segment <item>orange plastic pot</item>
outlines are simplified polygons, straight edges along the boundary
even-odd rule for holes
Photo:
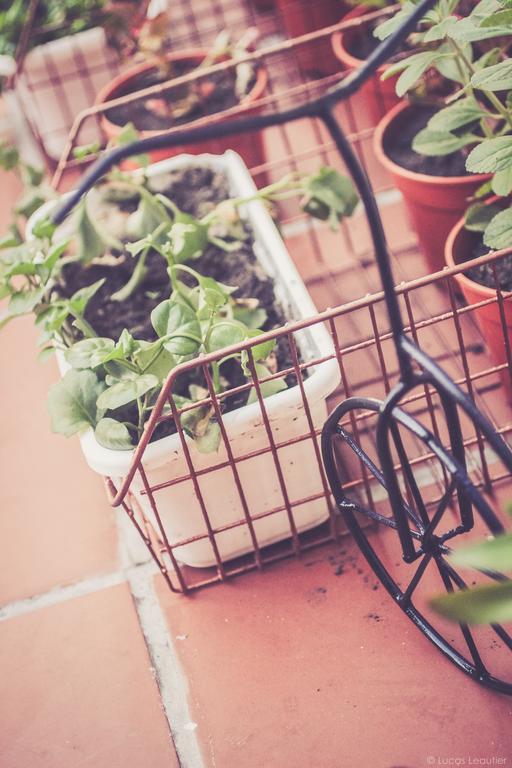
[[[418,236],[419,242],[431,272],[443,269],[445,245],[449,233],[464,213],[468,205],[468,200],[475,192],[480,185],[490,178],[489,174],[445,177],[423,174],[405,169],[391,160],[386,153],[386,145],[389,135],[394,132],[399,132],[412,106],[406,102],[397,105],[379,122],[374,135],[374,150],[379,161],[389,172],[395,185],[402,193],[411,222]]]
[[[366,127],[371,127],[376,125],[384,114],[395,106],[400,100],[395,91],[397,76],[392,77],[388,80],[381,81],[381,77],[386,69],[386,65],[379,67],[376,73],[360,90],[357,95],[358,100],[362,102],[362,108],[366,117]],[[361,28],[354,27],[334,33],[331,39],[332,48],[338,61],[342,63],[344,69],[351,71],[357,69],[364,63],[364,59],[358,58],[349,51],[354,51],[357,45],[357,36],[364,27],[362,24]],[[360,6],[353,9],[343,17],[345,21],[351,19],[363,18],[370,10],[364,6]]]
[[[349,7],[340,0],[283,0],[277,0],[277,9],[281,17],[284,28],[288,37],[293,38],[310,33],[337,23],[347,11]],[[329,41],[327,37],[296,47],[294,51],[300,66],[305,72],[326,76],[338,72],[340,68],[337,60],[330,47]]]
[[[459,273],[454,277],[468,305],[474,305],[493,298],[494,303],[475,309],[474,311],[494,364],[501,365],[508,362],[506,348],[505,337],[499,305],[496,301],[497,295],[496,290],[477,283],[465,274]],[[451,267],[467,262],[470,258],[475,234],[467,230],[464,226],[464,218],[457,222],[449,234],[445,248],[445,256],[446,264]],[[512,344],[512,300],[504,300],[503,307],[507,337]],[[506,369],[501,376],[508,398],[512,400],[512,384],[510,374]]]
[[[199,154],[204,153],[220,154],[230,149],[239,153],[249,168],[263,164],[266,160],[261,132],[255,132],[211,140],[189,145],[185,144],[168,149],[156,150],[150,153],[151,163],[183,153]],[[145,62],[119,75],[99,92],[96,103],[102,105],[122,95],[136,91],[135,84],[141,75],[154,69],[154,65]],[[209,122],[229,120],[252,111],[258,111],[257,107],[252,106],[263,94],[267,86],[268,78],[266,70],[261,67],[257,70],[255,83],[249,92],[240,102],[236,111],[227,117],[213,114],[209,116]],[[208,53],[206,49],[194,49],[170,54],[166,58],[170,62],[178,62],[198,66]],[[114,123],[104,114],[101,118],[101,127],[107,139],[115,142],[123,127]],[[139,131],[142,138],[153,136],[163,131]],[[136,167],[135,161],[127,161],[122,167],[131,168]],[[129,88],[131,83],[135,85],[133,91]]]

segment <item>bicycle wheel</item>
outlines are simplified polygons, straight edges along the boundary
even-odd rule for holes
[[[400,507],[391,512],[387,486],[383,473],[368,453],[341,422],[353,421],[357,412],[379,412],[382,405],[379,401],[362,398],[351,398],[336,408],[327,421],[322,434],[322,452],[327,475],[337,506],[362,553],[375,574],[398,606],[424,635],[456,666],[480,684],[506,694],[512,694],[512,628],[501,625],[471,626],[449,622],[433,611],[429,604],[431,597],[445,590],[449,592],[490,581],[507,579],[504,574],[485,571],[459,571],[446,559],[451,549],[447,542],[460,534],[465,540],[503,531],[502,524],[480,493],[471,483],[464,468],[438,444],[429,432],[429,446],[434,446],[439,467],[443,480],[441,493],[435,501],[424,500],[426,487],[432,495],[432,485],[425,481],[425,471],[422,465],[423,482],[419,481],[407,458],[402,436],[404,429],[413,440],[428,433],[420,424],[397,408],[393,412],[389,427],[397,458],[402,465],[402,499]],[[344,483],[340,478],[340,469],[347,465],[347,451],[361,466],[366,480],[358,485],[370,493],[367,500],[353,490],[354,483]],[[415,545],[415,558],[409,562],[404,558],[399,532],[399,518],[407,524],[408,532]],[[474,522],[469,526],[460,525],[460,499],[474,509]]]

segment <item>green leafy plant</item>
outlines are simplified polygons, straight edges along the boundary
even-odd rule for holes
[[[44,178],[44,171],[22,161],[17,147],[6,142],[0,142],[0,169],[17,174],[23,189],[22,197],[18,200],[13,212],[14,214],[9,232],[0,243],[11,246],[22,244],[22,234],[26,220],[47,200],[51,197],[52,193]]]
[[[310,177],[294,173],[248,197],[223,200],[200,220],[180,210],[172,200],[161,194],[151,192],[144,174],[136,179],[117,172],[83,198],[74,215],[73,231],[64,236],[43,216],[33,229],[33,238],[22,244],[5,242],[0,254],[0,296],[9,299],[3,325],[22,314],[33,314],[40,332],[43,358],[60,348],[70,369],[51,390],[48,399],[53,430],[68,436],[92,426],[99,444],[112,449],[131,449],[139,440],[163,383],[172,370],[182,362],[252,340],[252,358],[265,398],[287,388],[283,378],[272,378],[274,342],[256,342],[268,315],[255,299],[237,299],[233,295],[237,289],[203,275],[191,266],[211,243],[225,251],[237,248],[246,235],[239,209],[257,199],[270,204],[297,195],[305,211],[334,225],[352,213],[359,200],[351,183],[332,169],[322,168]],[[64,299],[59,286],[64,266],[76,261],[84,270],[105,260],[134,259],[130,280],[109,298],[113,301],[127,301],[146,278],[149,253],[163,258],[170,281],[170,296],[158,304],[151,313],[154,340],[136,339],[126,327],[117,339],[98,336],[85,315],[89,303],[103,287],[104,280],[97,281]],[[204,385],[191,382],[185,395],[173,395],[177,406],[184,409],[180,425],[194,439],[200,452],[217,449],[221,435]],[[227,387],[222,372],[228,361],[235,362],[248,380],[252,379],[247,352],[228,352],[210,366],[214,390],[219,394]],[[102,206],[114,203],[130,204],[132,212],[123,218],[122,232],[113,233],[112,228],[101,223],[91,205]],[[248,402],[255,399],[255,391],[249,391]]]
[[[512,65],[508,55],[512,32],[509,0],[481,0],[464,19],[456,16],[457,0],[442,0],[423,18],[417,44],[424,48],[389,67],[384,77],[400,74],[395,89],[400,97],[412,91],[427,71],[435,70],[452,84],[451,91],[424,129],[417,134],[412,144],[414,151],[427,156],[441,156],[462,150],[466,155],[467,172],[492,174],[492,179],[477,191],[477,200],[466,211],[466,228],[482,232],[484,244],[491,248],[500,249],[512,245],[512,208],[498,204],[485,204],[490,195],[507,198],[512,191]],[[378,27],[375,33],[383,40],[410,15],[415,5],[407,0],[393,18]]]
[[[434,598],[431,604],[440,614],[453,621],[471,624],[488,624],[512,621],[512,580],[507,579],[495,583],[483,585]],[[512,534],[508,533],[496,537],[492,539],[470,545],[453,552],[449,558],[454,565],[487,571],[512,572]]]
[[[127,18],[121,7],[116,8],[114,3],[103,0],[40,0],[37,6],[33,24],[33,30],[29,42],[29,49],[36,45],[89,29],[96,26],[104,26],[110,35],[118,35],[120,31],[125,31],[127,26]],[[25,0],[0,0],[0,54],[14,56],[24,27],[28,23],[29,3]],[[136,10],[135,0],[131,3]]]

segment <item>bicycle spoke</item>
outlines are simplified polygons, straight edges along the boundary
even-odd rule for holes
[[[490,675],[482,660],[477,648],[472,634],[467,624],[459,622],[459,626],[474,663],[476,671],[481,675],[489,677]],[[457,578],[454,580],[456,585],[460,587],[457,583],[458,575],[441,557],[435,559],[436,564],[447,592],[454,593],[453,585],[451,577],[446,571],[452,571]]]
[[[403,596],[401,600],[401,605],[405,608],[410,605],[412,595],[432,558],[432,554],[427,554],[421,561]]]

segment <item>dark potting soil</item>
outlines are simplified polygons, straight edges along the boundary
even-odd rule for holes
[[[512,291],[512,256],[507,256],[492,263],[469,268],[464,274],[477,283],[492,289],[496,289],[496,284],[494,274],[494,268],[496,271],[496,275],[500,288],[505,291]],[[468,241],[470,246],[468,257],[468,261],[479,257],[485,255],[489,252],[489,248],[484,245],[481,233],[470,233],[472,238]]]
[[[114,301],[110,296],[127,283],[133,271],[135,261],[130,256],[115,265],[93,264],[87,266],[74,262],[64,266],[59,291],[68,298],[79,289],[104,278],[105,282],[88,304],[85,316],[98,335],[117,340],[125,327],[136,339],[151,341],[157,338],[150,321],[151,311],[162,301],[169,297],[171,288],[165,261],[154,251],[147,259],[147,272],[143,281],[126,301]],[[253,240],[250,229],[245,226],[246,238],[235,251],[228,253],[213,245],[208,246],[202,256],[190,264],[199,272],[226,284],[239,287],[233,296],[237,298],[256,298],[268,317],[263,327],[266,331],[284,325],[287,319],[282,308],[276,299],[273,281],[263,270],[253,253]],[[226,176],[205,167],[189,166],[171,172],[152,181],[152,189],[167,195],[182,211],[198,217],[205,215],[214,205],[230,197]],[[222,368],[222,375],[227,382],[227,388],[234,388],[247,382],[237,361],[228,361]],[[207,386],[199,369],[194,369],[176,381],[175,393],[187,396],[190,383]],[[277,370],[291,368],[293,363],[286,339],[278,339],[275,351]],[[248,391],[227,397],[223,401],[225,411],[231,411],[246,404]],[[176,431],[173,422],[165,422],[158,427],[151,439],[157,439]],[[286,376],[287,386],[294,386],[297,382],[295,375]],[[77,340],[81,337],[77,330]]]
[[[235,92],[235,70],[227,70],[222,72],[214,73],[186,84],[169,88],[164,93],[154,95],[153,100],[165,102],[172,106],[188,97],[192,88],[198,88],[201,93],[197,102],[185,116],[173,118],[171,109],[167,114],[156,111],[150,100],[142,100],[109,109],[105,114],[108,120],[116,125],[121,126],[131,122],[138,131],[159,131],[190,122],[201,117],[214,114],[234,106],[239,102]],[[175,62],[173,66],[172,74],[165,75],[152,68],[127,81],[113,94],[112,98],[117,98],[166,81],[172,77],[177,77],[189,73],[198,65],[194,62]]]
[[[412,148],[412,142],[417,133],[425,127],[438,108],[430,105],[414,105],[399,114],[386,131],[383,142],[385,154],[398,165],[413,172],[434,176],[442,176],[446,177],[468,175],[465,166],[466,154],[461,151],[438,157],[429,157],[415,152]]]

